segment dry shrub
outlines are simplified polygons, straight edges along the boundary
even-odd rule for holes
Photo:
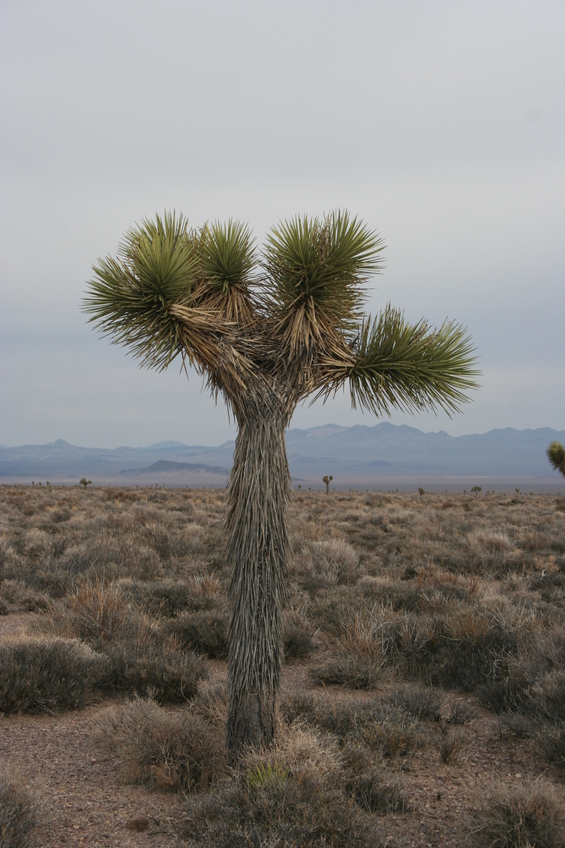
[[[0,603],[5,604],[5,610],[3,614],[7,614],[11,611],[16,611],[21,610],[31,612],[43,611],[49,608],[50,603],[50,599],[45,593],[38,591],[21,580],[11,580],[9,579],[0,581]]]
[[[220,582],[217,577],[204,573],[198,573],[185,580],[169,579],[145,581],[133,580],[122,580],[119,584],[136,605],[151,615],[161,617],[172,617],[188,610],[191,612],[208,611],[219,607],[223,602]]]
[[[5,771],[0,771],[0,848],[30,848],[35,842],[33,838],[33,831],[37,822],[37,802],[11,767],[9,776]]]
[[[548,760],[557,765],[563,774],[565,774],[565,720],[553,725],[545,725],[537,734],[537,739],[541,748]],[[535,735],[531,732],[530,735]]]
[[[373,689],[384,680],[383,668],[385,664],[380,656],[373,656],[368,653],[351,655],[345,648],[335,652],[331,657],[312,667],[310,672],[313,682],[324,685],[340,685],[350,689],[365,690]]]
[[[220,611],[213,610],[209,611],[191,612],[185,611],[178,616],[166,622],[163,626],[163,631],[174,636],[182,647],[203,653],[210,658],[225,659],[228,654],[228,646],[227,639],[228,623],[227,614]]]
[[[347,624],[343,625],[344,635],[336,641],[336,648],[334,654],[311,669],[311,676],[317,683],[342,685],[352,689],[372,689],[386,677],[386,657],[380,632],[375,629],[371,620],[360,615],[354,615]]]
[[[293,725],[280,734],[274,746],[268,750],[251,750],[243,760],[240,774],[234,774],[209,795],[192,799],[187,805],[182,832],[188,844],[213,848],[296,848],[300,846],[344,848],[370,845],[376,848],[383,844],[374,825],[369,829],[368,820],[346,789],[346,772],[336,743],[298,725]]]
[[[314,648],[312,631],[309,624],[299,612],[288,613],[285,619],[284,628],[284,660],[303,658],[310,656]]]
[[[468,535],[467,540],[470,548],[480,553],[495,554],[503,554],[508,553],[514,549],[513,545],[507,534],[497,531],[493,531],[478,529]]]
[[[475,810],[469,823],[470,844],[475,848],[561,848],[565,843],[565,835],[562,800],[553,785],[541,779],[533,781],[525,781],[512,787],[497,785],[493,785],[486,789]]]
[[[323,541],[312,541],[305,544],[300,552],[295,557],[291,566],[291,572],[299,576],[306,587],[315,586],[323,586],[342,585],[354,583],[359,579],[359,557],[352,545],[342,540],[325,540]]]
[[[390,699],[373,699],[369,701],[337,704],[329,698],[303,695],[297,695],[286,700],[282,705],[283,715],[290,721],[300,720],[317,729],[330,733],[348,746],[353,743],[363,745],[387,758],[393,758],[418,749],[425,744],[425,732],[420,722],[401,708],[394,705]]]
[[[549,546],[549,542],[547,534],[534,530],[523,532],[520,539],[521,546],[526,550],[531,552],[535,552],[543,550]]]
[[[421,721],[431,721],[437,723],[441,721],[442,717],[441,711],[443,706],[444,698],[442,694],[436,690],[428,688],[413,687],[403,686],[398,689],[390,696],[386,699],[388,703],[403,710],[410,715]]]
[[[227,689],[225,684],[213,684],[207,681],[199,682],[198,691],[192,708],[194,713],[203,717],[207,722],[224,731],[227,719],[228,709]]]
[[[565,721],[565,645],[563,627],[559,625],[548,632],[534,632],[528,640],[524,640],[517,655],[509,658],[505,675],[497,679],[492,679],[477,688],[476,694],[482,704],[495,712],[513,711],[534,717],[542,721],[556,722]]]
[[[408,807],[400,777],[389,769],[385,762],[364,746],[355,744],[345,746],[343,750],[343,764],[345,775],[345,790],[361,808],[370,813],[387,814],[405,812]]]
[[[44,627],[51,632],[70,637],[76,637],[87,642],[99,650],[117,641],[127,642],[134,645],[145,644],[152,641],[153,635],[150,620],[132,606],[120,584],[97,581],[84,583],[72,592],[62,601],[51,604]]]
[[[190,651],[180,651],[166,644],[133,645],[127,642],[115,642],[108,646],[106,652],[111,664],[109,671],[103,682],[105,692],[109,694],[118,693],[136,694],[142,696],[152,696],[158,703],[167,704],[184,703],[191,700],[196,696],[199,682],[207,677],[207,669],[204,658]]]
[[[100,685],[108,672],[108,660],[77,640],[71,639],[26,636],[0,646],[0,712],[52,712],[59,709],[77,709],[85,704]]]
[[[71,637],[78,637],[105,654],[109,661],[106,673],[98,685],[108,694],[120,692],[145,695],[151,692],[160,703],[182,703],[193,698],[197,692],[198,681],[206,676],[204,661],[192,652],[179,650],[179,644],[170,639],[163,639],[148,617],[132,606],[119,583],[84,583],[64,600],[53,604],[43,625],[48,631]]]
[[[338,638],[342,637],[348,626],[352,615],[365,613],[367,608],[367,601],[358,587],[342,586],[334,588],[331,592],[325,592],[311,604],[309,614],[314,624],[327,633]]]
[[[459,607],[452,616],[399,611],[378,603],[361,605],[358,599],[358,612],[346,614],[341,602],[332,607],[328,600],[322,608],[328,611],[331,628],[339,633],[334,656],[312,669],[315,681],[326,683],[335,683],[354,688],[371,688],[393,671],[409,678],[417,678],[429,684],[472,691],[486,681],[506,677],[509,656],[516,653],[518,646],[517,634],[523,622],[516,616],[502,616],[500,610],[478,607]]]
[[[187,710],[172,712],[161,707],[151,700],[143,700],[139,698],[126,705],[108,708],[98,719],[98,735],[107,747],[120,756],[123,779],[128,782],[146,784],[153,788],[178,791],[188,793],[208,787],[225,775],[227,766],[223,735],[201,717]]]
[[[441,759],[445,764],[454,764],[457,760],[467,740],[467,734],[460,728],[448,728],[443,732],[439,747],[439,751]]]

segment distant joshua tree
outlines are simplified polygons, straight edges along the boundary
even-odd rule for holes
[[[91,484],[92,482],[91,480],[87,480],[84,476],[80,481],[80,485],[82,485],[85,489],[86,491],[87,486]]]
[[[565,477],[565,447],[557,441],[553,441],[549,446],[546,451],[549,461],[555,470],[560,471]]]
[[[326,486],[326,494],[329,494],[329,487],[330,483],[333,479],[332,475],[327,476],[327,475],[322,478],[322,479]]]
[[[213,396],[221,393],[238,426],[233,468],[229,479],[226,517],[228,561],[231,565],[227,743],[231,761],[235,763],[243,746],[270,743],[273,737],[275,702],[281,675],[286,564],[289,547],[285,510],[292,490],[283,436],[298,403],[310,396],[327,399],[348,382],[353,404],[379,415],[395,408],[414,411],[439,408],[453,413],[468,399],[464,391],[476,387],[473,348],[464,328],[448,321],[436,330],[423,320],[410,325],[401,313],[388,305],[373,321],[360,310],[369,278],[381,269],[382,240],[359,220],[339,211],[322,218],[295,217],[271,229],[262,252],[258,253],[249,228],[239,223],[216,223],[191,231],[185,218],[170,212],[128,230],[115,256],[97,261],[84,308],[102,332],[130,349],[145,365],[162,371],[177,357],[204,377]]]

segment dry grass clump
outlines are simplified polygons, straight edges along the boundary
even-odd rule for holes
[[[480,553],[493,554],[506,554],[512,551],[514,546],[507,534],[499,531],[478,529],[469,534],[467,538],[469,546]]]
[[[285,660],[298,659],[302,659],[310,656],[314,650],[314,643],[312,627],[302,610],[295,610],[286,613],[284,624],[284,656]]]
[[[545,780],[539,779],[535,781],[525,781],[512,787],[501,785],[491,786],[483,792],[469,823],[470,845],[474,848],[561,848],[565,843],[565,821],[563,808],[553,786]]]
[[[403,784],[399,775],[391,771],[387,764],[372,751],[362,744],[349,744],[342,749],[343,766],[345,777],[344,789],[347,794],[351,796],[360,807],[367,812],[383,815],[406,812],[409,808]]]
[[[61,709],[76,709],[85,705],[102,684],[109,670],[108,660],[76,639],[65,639],[58,637],[38,637],[28,636],[0,645],[0,711],[7,713],[14,712],[51,712]]]
[[[191,575],[185,579],[167,579],[143,581],[131,579],[120,580],[122,588],[136,605],[152,616],[162,618],[170,618],[186,611],[198,612],[211,610],[225,605],[225,589],[217,576],[204,572]]]
[[[359,580],[359,556],[353,546],[344,540],[336,539],[308,541],[303,544],[300,551],[295,555],[290,567],[291,572],[298,580],[299,584],[309,591],[313,591],[330,586],[352,584]]]
[[[36,842],[33,838],[33,831],[37,823],[38,804],[36,800],[29,792],[23,783],[11,767],[9,776],[5,770],[0,771],[0,848],[30,848]]]
[[[357,612],[348,614],[341,608],[338,612],[330,608],[328,617],[331,633],[339,632],[333,656],[312,668],[312,674],[318,682],[339,684],[352,688],[372,688],[392,671],[408,679],[419,679],[428,684],[473,691],[487,680],[506,677],[509,657],[518,650],[518,624],[515,616],[501,616],[500,610],[483,605],[461,605],[442,615],[433,615],[419,611],[409,612],[399,611],[379,603],[363,603],[357,598]]]
[[[63,601],[51,603],[43,624],[47,631],[70,637],[76,637],[101,650],[115,642],[146,643],[151,640],[152,632],[151,621],[130,604],[126,594],[119,583],[96,581],[81,584],[78,588],[68,593]]]
[[[228,627],[228,620],[227,613],[215,610],[192,612],[186,611],[163,624],[163,631],[174,636],[181,647],[196,651],[214,659],[227,659],[228,651],[227,635]]]
[[[371,620],[355,614],[348,624],[343,625],[343,635],[335,641],[334,655],[311,668],[311,676],[317,683],[342,685],[352,689],[372,689],[386,678],[386,651],[379,633],[375,629]]]
[[[136,693],[140,695],[152,694],[160,703],[180,703],[193,698],[197,690],[198,681],[206,676],[206,669],[202,659],[190,651],[181,651],[179,645],[173,641],[164,639],[148,617],[129,603],[126,593],[119,583],[106,584],[99,582],[83,584],[63,600],[52,604],[42,626],[50,632],[79,639],[105,655],[108,661],[106,673],[97,685],[106,693]]]
[[[251,845],[260,848],[298,848],[302,846],[344,848],[351,846],[378,846],[384,844],[379,828],[355,801],[353,788],[346,785],[351,774],[334,741],[300,725],[292,725],[281,732],[275,745],[267,751],[252,750],[244,760],[239,774],[235,773],[222,783],[208,796],[194,797],[187,805],[181,832],[187,845],[221,848],[241,848]]]
[[[172,712],[159,706],[152,700],[143,700],[138,698],[126,705],[108,708],[98,719],[98,734],[108,748],[120,757],[123,779],[128,782],[145,784],[158,789],[180,791],[186,794],[207,788],[225,775],[227,767],[225,748],[222,736],[201,716],[186,710]]]
[[[454,728],[452,727],[443,729],[442,737],[439,746],[439,751],[441,759],[445,764],[454,764],[457,760],[468,739],[468,736],[463,729],[458,727]]]
[[[314,728],[331,734],[347,746],[358,743],[386,758],[402,756],[425,746],[428,734],[425,727],[410,713],[395,703],[394,698],[374,699],[368,701],[336,704],[329,697],[297,695],[287,699],[282,705],[283,714],[289,722],[300,720]]]
[[[109,674],[103,679],[103,691],[109,695],[117,693],[150,696],[161,704],[181,704],[192,700],[196,695],[199,682],[207,677],[207,667],[202,657],[190,651],[181,651],[166,644],[152,644],[132,646],[123,642],[112,645],[106,654],[111,664]]]

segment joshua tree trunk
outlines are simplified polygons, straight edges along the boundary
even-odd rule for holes
[[[285,447],[284,433],[288,420],[287,410],[271,396],[244,400],[243,415],[240,400],[238,404],[239,433],[236,442],[233,468],[229,484],[227,509],[228,555],[232,571],[230,590],[231,615],[229,633],[227,746],[231,761],[235,763],[242,748],[249,745],[268,745],[273,739],[275,700],[280,681],[283,647],[283,611],[287,556],[289,545],[285,516],[290,490],[290,480]]]

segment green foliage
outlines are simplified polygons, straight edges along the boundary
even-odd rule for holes
[[[471,366],[474,360],[470,338],[462,327],[448,321],[438,329],[431,329],[425,319],[410,325],[401,312],[389,306],[372,321],[368,318],[362,321],[355,345],[356,360],[348,371],[352,405],[379,415],[391,413],[393,408],[411,412],[440,408],[450,414],[468,400],[463,391],[476,387],[475,377],[479,372]]]
[[[549,446],[546,453],[550,463],[555,470],[559,470],[565,477],[565,447],[560,443],[554,440]]]
[[[204,228],[202,237],[199,247],[199,268],[209,286],[213,288],[218,288],[225,293],[234,286],[246,286],[253,282],[252,272],[256,261],[254,239],[248,226],[231,220],[225,226],[217,222]]]
[[[257,789],[268,783],[273,782],[284,783],[289,780],[290,775],[288,768],[284,768],[277,762],[272,763],[268,762],[267,764],[259,763],[254,767],[246,770],[246,781],[250,790]]]
[[[127,345],[148,366],[163,369],[182,351],[182,341],[169,308],[172,303],[187,301],[196,283],[197,271],[196,235],[188,230],[188,223],[184,216],[166,212],[162,219],[157,215],[154,222],[144,218],[140,226],[130,229],[119,246],[117,258],[107,257],[93,266],[95,278],[90,284],[91,293],[85,300],[85,310],[105,335],[112,334],[115,343]]]
[[[104,334],[113,335],[113,342],[125,345],[148,366],[163,369],[179,354],[208,375],[210,388],[223,391],[229,403],[233,401],[232,392],[276,366],[279,357],[296,356],[315,345],[320,363],[316,376],[309,369],[297,383],[301,397],[317,392],[326,398],[348,381],[353,405],[381,414],[396,408],[413,411],[440,407],[451,413],[467,400],[464,390],[476,388],[473,351],[469,338],[460,326],[448,321],[440,329],[431,329],[425,320],[410,325],[399,311],[388,307],[374,319],[361,319],[360,309],[369,277],[382,269],[382,240],[359,220],[339,210],[323,218],[295,217],[272,228],[262,258],[263,274],[257,272],[258,259],[249,227],[237,222],[207,224],[199,231],[189,230],[186,218],[171,212],[128,230],[114,258],[99,260],[83,307]],[[236,328],[253,327],[253,338],[244,339]],[[234,351],[226,360],[226,346]]]
[[[379,272],[383,266],[379,254],[384,248],[383,241],[356,218],[351,219],[348,213],[337,211],[321,220],[298,216],[273,227],[268,237],[264,255],[264,263],[270,278],[268,291],[275,315],[284,318],[290,314],[302,313],[313,328],[320,319],[326,319],[334,326],[347,327],[350,320],[356,316],[363,300],[363,289],[371,275]]]

